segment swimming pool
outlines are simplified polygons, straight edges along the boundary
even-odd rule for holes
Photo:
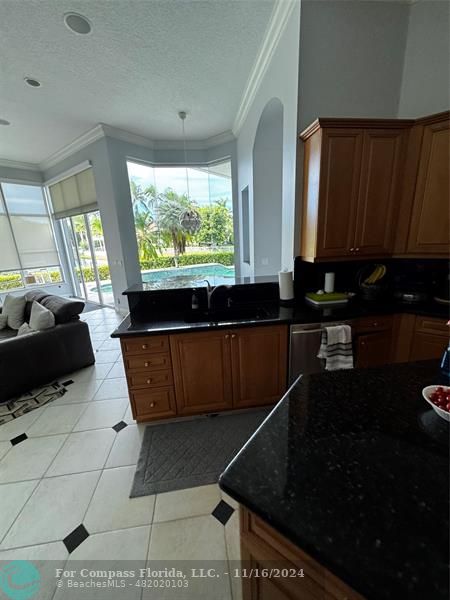
[[[235,277],[235,271],[234,266],[227,266],[217,263],[208,263],[210,264],[196,265],[183,267],[146,271],[142,271],[142,281],[148,284],[148,289],[168,289],[199,286],[204,279],[208,279],[212,285],[232,284]],[[112,292],[112,286],[110,282],[106,282],[100,286],[103,293]],[[90,291],[98,291],[96,287]]]

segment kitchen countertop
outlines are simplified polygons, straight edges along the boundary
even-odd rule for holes
[[[221,476],[220,485],[223,490],[260,517],[362,595],[371,600],[425,600],[448,600],[449,496],[448,424],[434,413],[422,398],[421,391],[426,385],[444,382],[435,360],[369,369],[329,372],[301,377],[291,388]]]
[[[395,303],[381,304],[366,304],[351,300],[348,305],[322,309],[313,307],[304,303],[300,303],[293,306],[283,306],[276,304],[262,304],[266,314],[263,318],[222,321],[217,323],[203,322],[188,323],[184,320],[183,313],[157,314],[151,319],[147,317],[139,317],[128,315],[119,325],[110,337],[123,337],[137,335],[157,335],[181,332],[203,331],[231,327],[242,327],[277,324],[300,324],[348,320],[360,317],[399,313],[408,313],[445,319],[449,319],[449,307],[435,303],[422,305],[412,305]]]

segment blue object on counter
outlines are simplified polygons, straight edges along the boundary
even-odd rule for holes
[[[441,363],[441,370],[442,372],[445,376],[450,378],[450,344],[445,351],[442,358]]]

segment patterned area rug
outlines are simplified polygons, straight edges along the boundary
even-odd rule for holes
[[[145,432],[130,497],[135,497],[217,483],[220,475],[228,464],[256,430],[269,413],[269,408],[256,411],[210,417],[202,417],[188,421],[147,426]]]
[[[21,416],[35,409],[43,406],[64,395],[67,390],[66,386],[72,383],[72,379],[63,383],[55,382],[28,392],[17,398],[12,399],[6,403],[0,404],[0,426]]]

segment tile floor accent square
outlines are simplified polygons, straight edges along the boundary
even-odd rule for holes
[[[15,437],[10,440],[12,445],[14,446],[28,439],[28,436],[24,433],[20,435]]]
[[[232,515],[235,509],[225,502],[226,501],[221,500],[212,513],[212,517],[213,515],[224,527]]]
[[[129,425],[123,421],[121,421],[112,427],[116,432],[120,432],[122,430]]]
[[[72,531],[68,536],[62,540],[67,549],[70,555],[73,551],[77,548],[90,536],[83,524],[80,524],[77,528]]]

